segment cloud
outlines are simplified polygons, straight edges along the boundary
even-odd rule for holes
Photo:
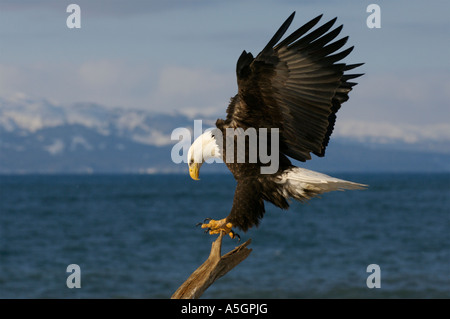
[[[344,104],[338,114],[338,122],[344,119],[356,121],[376,123],[391,123],[397,125],[416,125],[420,126],[437,125],[450,122],[449,104],[450,98],[450,70],[443,69],[438,71],[408,71],[395,73],[387,72],[369,73],[357,79],[358,84],[350,94],[350,100]]]
[[[37,63],[29,65],[0,65],[0,96],[9,98],[20,95],[35,99],[49,99],[61,104],[67,105],[79,102],[92,102],[108,106],[144,107],[148,101],[152,88],[157,80],[155,74],[149,65],[141,65],[130,64],[117,60],[93,60],[78,64],[62,63]]]
[[[143,109],[162,113],[177,112],[191,115],[198,113],[205,115],[224,113],[229,99],[236,91],[236,80],[233,73],[224,74],[205,68],[199,67],[169,66],[156,69],[147,64],[139,64],[127,63],[120,60],[102,59],[83,62],[79,64],[55,63],[40,63],[18,66],[0,65],[0,96],[7,98],[22,96],[37,100],[45,99],[50,100],[57,104],[69,105],[80,102],[89,102],[111,107],[123,107],[131,109]]]
[[[397,141],[411,144],[416,142],[433,141],[450,142],[450,70],[443,69],[438,71],[408,71],[396,73],[390,72],[369,73],[358,79],[359,83],[350,94],[350,100],[344,104],[339,112],[333,136],[343,137],[382,143]]]
[[[225,113],[229,98],[236,93],[235,76],[221,74],[208,69],[198,68],[191,68],[175,66],[171,66],[162,70],[160,74],[158,83],[153,100],[153,104],[158,106],[158,109],[176,111],[190,115],[199,114],[208,115],[220,113]]]
[[[170,138],[167,134],[164,134],[156,130],[151,130],[145,134],[136,134],[132,135],[131,139],[139,143],[150,145],[153,145],[160,146],[173,144]]]
[[[125,75],[125,69],[123,65],[114,61],[104,60],[99,61],[95,61],[84,63],[80,66],[78,71],[81,81],[85,83],[88,86],[92,86],[98,89],[103,87],[108,88],[117,84]]]

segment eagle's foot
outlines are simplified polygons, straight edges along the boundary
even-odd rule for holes
[[[240,240],[240,236],[237,234],[232,230],[233,224],[229,222],[227,223],[225,218],[217,221],[209,218],[208,218],[203,221],[205,222],[201,224],[201,228],[206,228],[205,232],[209,232],[210,235],[217,234],[221,233],[219,232],[224,232],[224,233],[229,235],[232,239],[237,238]],[[210,221],[207,224],[206,221]]]

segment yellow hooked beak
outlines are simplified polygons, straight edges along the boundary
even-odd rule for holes
[[[195,180],[199,180],[199,171],[201,164],[199,163],[193,163],[189,165],[189,173],[191,178]]]

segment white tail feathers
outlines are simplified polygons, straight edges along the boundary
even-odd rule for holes
[[[333,191],[365,189],[367,185],[352,182],[332,177],[324,174],[298,167],[292,167],[285,171],[280,175],[275,178],[275,182],[283,185],[283,188],[279,190],[285,198],[291,197],[297,200],[304,201],[323,193]]]

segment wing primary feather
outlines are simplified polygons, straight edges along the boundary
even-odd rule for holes
[[[337,19],[337,17],[336,17],[310,33],[304,37],[291,44],[289,47],[290,48],[298,50],[302,48],[303,46],[307,45],[311,42],[320,37],[328,31],[333,25]]]
[[[326,56],[332,53],[337,51],[343,47],[346,43],[348,39],[348,37],[345,37],[341,39],[334,42],[323,47],[319,48],[311,53],[309,54],[316,55],[322,57]]]
[[[348,81],[347,80],[356,78],[361,76],[365,74],[363,73],[359,73],[361,74],[347,74],[343,75],[341,79],[344,81]]]
[[[353,82],[345,82],[341,84],[340,88],[344,88],[346,89],[351,88],[359,83]]]
[[[308,46],[308,51],[312,52],[316,50],[321,49],[326,45],[336,38],[342,29],[344,25],[341,25],[328,33],[310,43]]]
[[[346,71],[356,68],[365,64],[366,63],[360,63],[356,64],[347,64],[344,69],[344,71]]]
[[[297,39],[303,35],[316,25],[323,15],[321,14],[304,25],[295,31],[276,46],[275,45],[274,50],[278,50],[281,47],[286,46],[293,42]]]
[[[295,15],[295,10],[287,19],[278,30],[272,38],[267,44],[258,56],[262,56],[271,51],[275,45],[281,38],[285,33],[289,27],[292,22]]]
[[[331,64],[338,61],[342,60],[344,58],[349,55],[354,48],[354,46],[351,47],[339,53],[325,57],[322,61],[327,64]]]

